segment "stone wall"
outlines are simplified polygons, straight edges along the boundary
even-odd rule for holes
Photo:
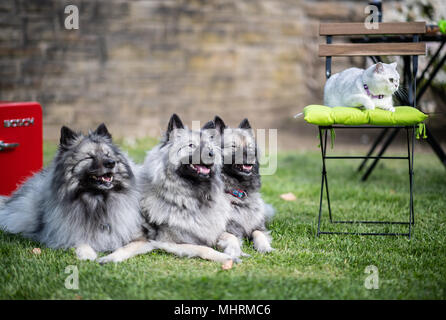
[[[205,121],[218,114],[233,126],[244,117],[249,117],[257,128],[278,128],[291,134],[305,133],[310,129],[300,122],[298,126],[292,116],[309,103],[321,101],[324,70],[323,59],[317,57],[318,25],[320,21],[363,21],[365,1],[244,0],[148,0],[142,1],[104,0],[43,0],[37,1],[1,0],[0,8],[0,100],[36,100],[42,104],[44,111],[44,134],[46,139],[57,139],[61,123],[84,130],[105,121],[116,136],[158,136],[172,113],[176,112],[189,123],[193,120]],[[66,30],[64,9],[67,4],[77,5],[80,12],[79,30]],[[344,59],[339,68],[352,64]],[[393,6],[398,5],[399,1],[384,1]]]

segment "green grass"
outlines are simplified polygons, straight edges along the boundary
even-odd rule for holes
[[[415,205],[416,223],[412,240],[402,237],[325,236],[315,239],[319,198],[321,163],[320,156],[316,151],[307,153],[281,153],[279,157],[277,174],[263,177],[263,194],[266,201],[273,204],[278,213],[270,226],[276,251],[266,255],[256,253],[249,243],[245,243],[246,252],[253,255],[231,269],[223,272],[217,263],[195,259],[180,258],[161,252],[155,252],[129,260],[120,264],[100,265],[94,262],[82,262],[77,260],[73,251],[54,250],[42,248],[42,255],[32,255],[31,250],[40,245],[17,236],[0,233],[0,298],[5,299],[445,299],[446,275],[445,259],[446,255],[446,172],[433,154],[415,154]],[[366,183],[361,183],[356,172],[357,161],[338,160],[329,162],[328,168],[332,207],[336,219],[407,219],[408,201],[408,167],[404,161],[382,161]],[[139,163],[144,157],[145,151],[155,144],[154,140],[147,139],[130,142],[119,142]],[[370,264],[379,269],[379,290],[369,290],[364,287],[365,269]],[[63,272],[69,264],[79,268],[79,290],[67,290],[64,285],[67,275]],[[45,163],[51,160],[56,147],[48,142],[45,146]],[[400,227],[365,227],[359,226],[360,230],[380,230],[406,231]],[[324,229],[349,230],[359,227],[324,224]],[[279,195],[292,191],[298,200],[286,203]],[[327,221],[327,210],[322,218]]]

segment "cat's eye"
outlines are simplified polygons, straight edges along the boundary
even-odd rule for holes
[[[389,80],[392,84],[394,81],[394,79],[393,78],[389,78]]]

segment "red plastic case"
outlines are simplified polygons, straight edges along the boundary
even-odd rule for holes
[[[35,102],[0,102],[0,195],[9,195],[19,187],[21,183],[38,171],[41,170],[43,162],[43,140],[42,117],[42,109],[39,103]]]

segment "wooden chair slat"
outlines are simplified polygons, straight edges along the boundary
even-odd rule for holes
[[[399,34],[399,35],[406,34],[422,34],[426,33],[426,22],[390,22],[386,23],[378,23],[378,29],[367,29],[363,23],[320,23],[319,34],[322,36],[332,35],[333,36],[366,35],[382,35],[386,34],[390,35]]]
[[[334,44],[319,44],[319,57],[334,56],[376,56],[417,55],[426,55],[426,43],[418,42],[420,43],[411,42],[409,43],[380,43],[354,44],[350,43]]]

